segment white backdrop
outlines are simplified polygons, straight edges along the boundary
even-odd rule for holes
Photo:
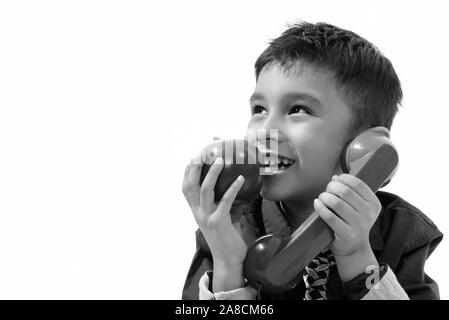
[[[194,237],[195,223],[181,190],[184,168],[189,159],[216,136],[227,138],[243,136],[250,115],[248,99],[254,87],[253,64],[270,39],[278,36],[288,23],[301,19],[312,22],[325,21],[354,31],[376,44],[393,63],[402,82],[405,98],[392,130],[392,138],[400,153],[401,163],[396,177],[386,189],[403,197],[425,212],[445,234],[449,234],[449,221],[446,207],[449,158],[447,150],[448,125],[447,83],[448,65],[444,1],[427,1],[424,5],[410,1],[379,1],[362,3],[358,1],[189,1],[144,1],[0,1],[0,299],[180,299],[184,281],[195,247]],[[442,298],[449,299],[449,279],[445,263],[449,258],[447,240],[443,241],[426,264],[426,271],[439,283]]]

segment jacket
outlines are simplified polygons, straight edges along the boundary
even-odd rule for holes
[[[388,267],[383,287],[384,291],[394,291],[395,283],[399,291],[403,289],[409,299],[439,299],[439,291],[437,283],[424,272],[424,263],[442,239],[443,235],[429,218],[418,209],[398,196],[389,192],[378,191],[376,195],[382,204],[382,209],[370,232],[369,238],[371,247],[379,263]],[[242,205],[233,206],[231,210],[232,215],[240,218],[243,239],[249,244],[257,238],[263,235],[272,233],[282,236],[287,236],[293,231],[289,226],[278,203],[264,199],[260,196],[250,202]],[[182,294],[182,299],[198,299],[200,291],[200,281],[207,286],[207,279],[206,275],[211,276],[210,272],[213,268],[213,263],[210,251],[204,238],[199,229],[196,232],[196,251],[187,275]],[[394,295],[366,289],[363,277],[358,277],[344,284],[339,278],[337,269],[333,268],[330,272],[327,288],[327,299],[360,299],[364,298],[389,299],[394,299]],[[299,283],[296,287],[278,295],[271,295],[263,294],[257,297],[264,300],[277,299],[303,299],[305,288],[304,283]]]

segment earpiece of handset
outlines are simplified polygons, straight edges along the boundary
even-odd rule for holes
[[[301,272],[311,261],[315,257],[333,241],[334,235],[332,231],[316,212],[313,212],[303,224],[287,238],[282,238],[271,235],[263,236],[255,241],[248,250],[244,265],[244,276],[252,286],[258,289],[271,294],[280,293],[295,286],[301,279]],[[349,173],[361,179],[374,191],[390,180],[396,171],[398,164],[398,154],[389,138],[389,130],[383,127],[374,127],[363,132],[348,144],[342,153],[342,164],[344,171]]]

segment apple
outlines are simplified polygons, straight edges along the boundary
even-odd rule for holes
[[[260,174],[260,168],[257,159],[257,152],[255,147],[251,146],[247,140],[242,139],[219,140],[207,146],[202,152],[204,162],[200,178],[200,185],[201,185],[211,166],[217,157],[222,157],[224,161],[224,167],[219,175],[214,189],[215,195],[215,202],[218,203],[221,199],[226,191],[239,175],[242,175],[245,179],[244,185],[241,188],[236,197],[235,202],[246,202],[258,196],[262,186],[262,178]]]

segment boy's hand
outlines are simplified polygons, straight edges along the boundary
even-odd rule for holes
[[[338,176],[334,176],[331,182],[327,185],[326,192],[321,193],[318,198],[314,202],[315,209],[319,215],[330,227],[334,232],[336,238],[329,247],[336,257],[340,256],[355,256],[360,253],[372,252],[369,243],[369,232],[381,210],[381,204],[373,191],[361,180],[356,177],[349,174],[343,174]]]
[[[230,212],[233,202],[244,182],[244,178],[236,179],[226,192],[218,205],[214,201],[214,190],[217,179],[223,167],[223,158],[217,158],[205,178],[201,186],[199,182],[203,164],[203,160],[201,154],[190,161],[186,168],[182,189],[184,195],[192,210],[195,219],[210,248],[214,261],[214,266],[218,265],[226,269],[241,269],[247,252],[247,246],[241,235],[239,222],[233,225],[231,218]]]

